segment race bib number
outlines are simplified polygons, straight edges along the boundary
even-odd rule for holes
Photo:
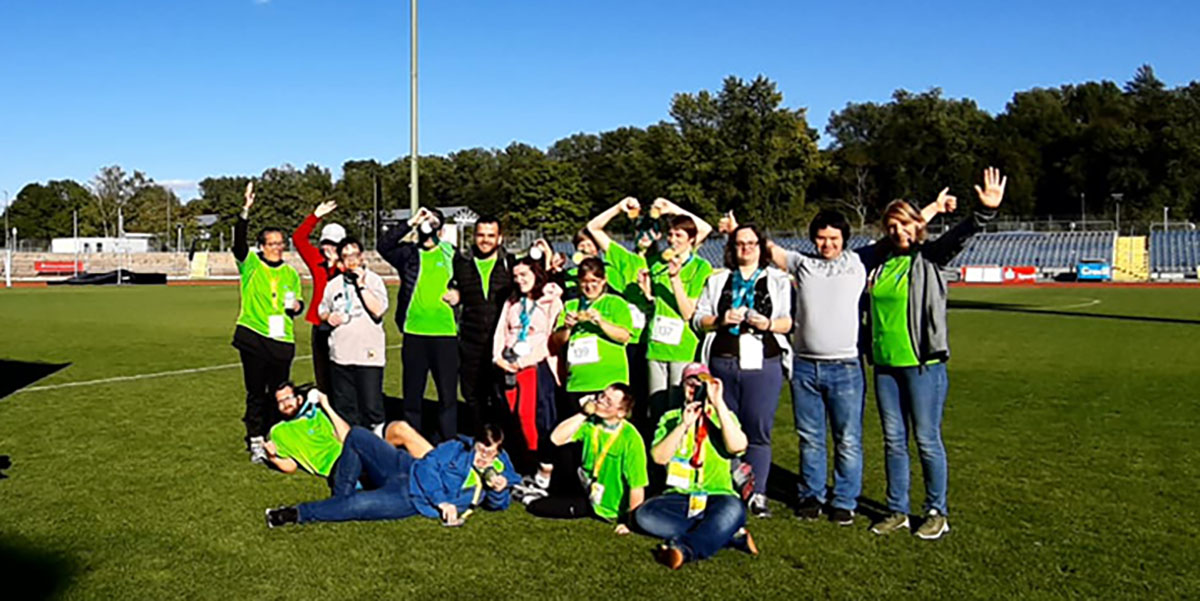
[[[693,518],[703,513],[706,508],[707,502],[707,493],[694,493],[689,495],[688,514],[688,518]]]
[[[653,321],[651,340],[663,344],[674,346],[681,343],[685,325],[682,319],[663,316],[656,316]]]
[[[690,465],[687,460],[673,459],[668,463],[666,484],[668,488],[686,489],[690,488],[693,469]]]
[[[635,305],[629,302],[628,307],[631,314],[633,329],[639,330],[644,328],[646,324],[646,315]]]
[[[286,336],[285,321],[285,317],[281,315],[272,315],[268,317],[268,334],[270,338],[281,339]]]
[[[764,354],[764,347],[763,343],[756,335],[744,334],[738,337],[739,343],[739,366],[741,370],[752,371],[760,370],[763,368]]]
[[[599,346],[599,339],[595,336],[588,336],[577,338],[571,341],[568,350],[568,361],[569,365],[583,365],[596,363],[600,361]]]

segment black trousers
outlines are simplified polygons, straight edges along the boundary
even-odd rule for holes
[[[490,337],[487,344],[488,353],[478,353],[474,347],[469,347],[459,342],[459,366],[461,391],[467,413],[466,426],[472,434],[484,423],[495,423],[505,415],[506,411],[498,396],[499,385],[502,377],[493,363],[491,353],[491,342]]]
[[[332,383],[330,375],[330,368],[331,364],[329,342],[333,329],[323,324],[322,326],[312,326],[311,346],[312,350],[312,360],[315,384],[320,391],[328,393],[332,390]]]
[[[531,502],[527,507],[527,512],[537,517],[559,519],[574,519],[596,517],[588,498],[581,496],[549,496]]]
[[[381,366],[342,365],[332,362],[330,366],[332,383],[330,402],[336,412],[350,425],[370,428],[385,421],[385,417],[382,388],[385,369]]]
[[[251,437],[265,437],[272,426],[281,419],[274,395],[275,388],[290,377],[290,360],[284,361],[276,360],[243,350],[239,350],[241,358],[246,395],[246,405],[243,421],[245,425],[247,442]]]
[[[402,384],[404,399],[405,419],[429,440],[440,442],[454,438],[457,433],[457,387],[459,364],[458,345],[455,337],[445,336],[425,336],[405,334],[402,350],[403,376]],[[431,372],[437,392],[439,409],[436,429],[421,418],[427,377]]]

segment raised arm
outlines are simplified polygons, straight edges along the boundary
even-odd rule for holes
[[[338,441],[343,443],[351,428],[349,424],[334,410],[329,402],[327,395],[316,390],[309,393],[311,394],[316,393],[318,402],[321,408],[329,418],[334,428],[335,435]]]
[[[715,410],[726,450],[733,454],[739,454],[745,451],[748,445],[748,439],[738,423],[732,412],[725,403],[723,397],[723,382],[716,377],[707,382],[709,399]]]
[[[564,420],[557,425],[550,435],[551,442],[557,446],[562,446],[571,442],[574,436],[579,429],[588,419],[589,415],[583,411],[580,412]]]
[[[657,206],[662,214],[666,215],[670,214],[687,216],[691,218],[695,224],[698,230],[696,239],[694,243],[694,248],[698,249],[712,232],[713,228],[705,220],[681,207],[668,199],[660,197],[655,200],[653,206]]]
[[[627,197],[620,201],[599,214],[589,221],[586,227],[588,231],[595,240],[600,251],[607,252],[612,240],[605,230],[610,221],[621,213],[641,208],[637,198]]]
[[[921,211],[921,217],[925,223],[931,222],[938,214],[945,213],[951,213],[955,211],[957,204],[957,200],[955,196],[949,194],[949,187],[940,190],[936,200],[925,206]]]
[[[961,221],[934,241],[925,245],[922,254],[929,260],[939,265],[946,265],[964,249],[967,240],[983,229],[985,225],[993,219],[1002,201],[1007,181],[996,168],[990,167],[984,170],[984,187],[975,186],[981,205],[971,216]]]
[[[656,464],[666,465],[680,448],[684,437],[690,428],[694,425],[701,414],[702,404],[698,402],[690,402],[682,409],[679,423],[661,440],[651,448],[651,458]]]
[[[254,202],[253,181],[247,183],[244,195],[245,200],[244,205],[235,225],[232,251],[236,259],[239,263],[245,261],[249,253],[248,238],[247,233],[249,212]]]

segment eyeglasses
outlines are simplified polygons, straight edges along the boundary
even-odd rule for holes
[[[751,248],[759,246],[760,242],[757,240],[752,241],[736,241],[735,243],[736,247],[741,248]]]
[[[282,247],[286,245],[283,241],[273,242],[269,241],[264,244],[264,246],[271,247]]]
[[[359,258],[363,257],[361,252],[346,252],[341,254],[343,259]]]

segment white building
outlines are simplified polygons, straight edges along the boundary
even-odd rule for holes
[[[150,251],[150,243],[154,235],[145,233],[126,233],[123,238],[105,237],[53,238],[51,246],[51,252],[68,254],[81,253],[85,254],[107,252],[146,253]]]

